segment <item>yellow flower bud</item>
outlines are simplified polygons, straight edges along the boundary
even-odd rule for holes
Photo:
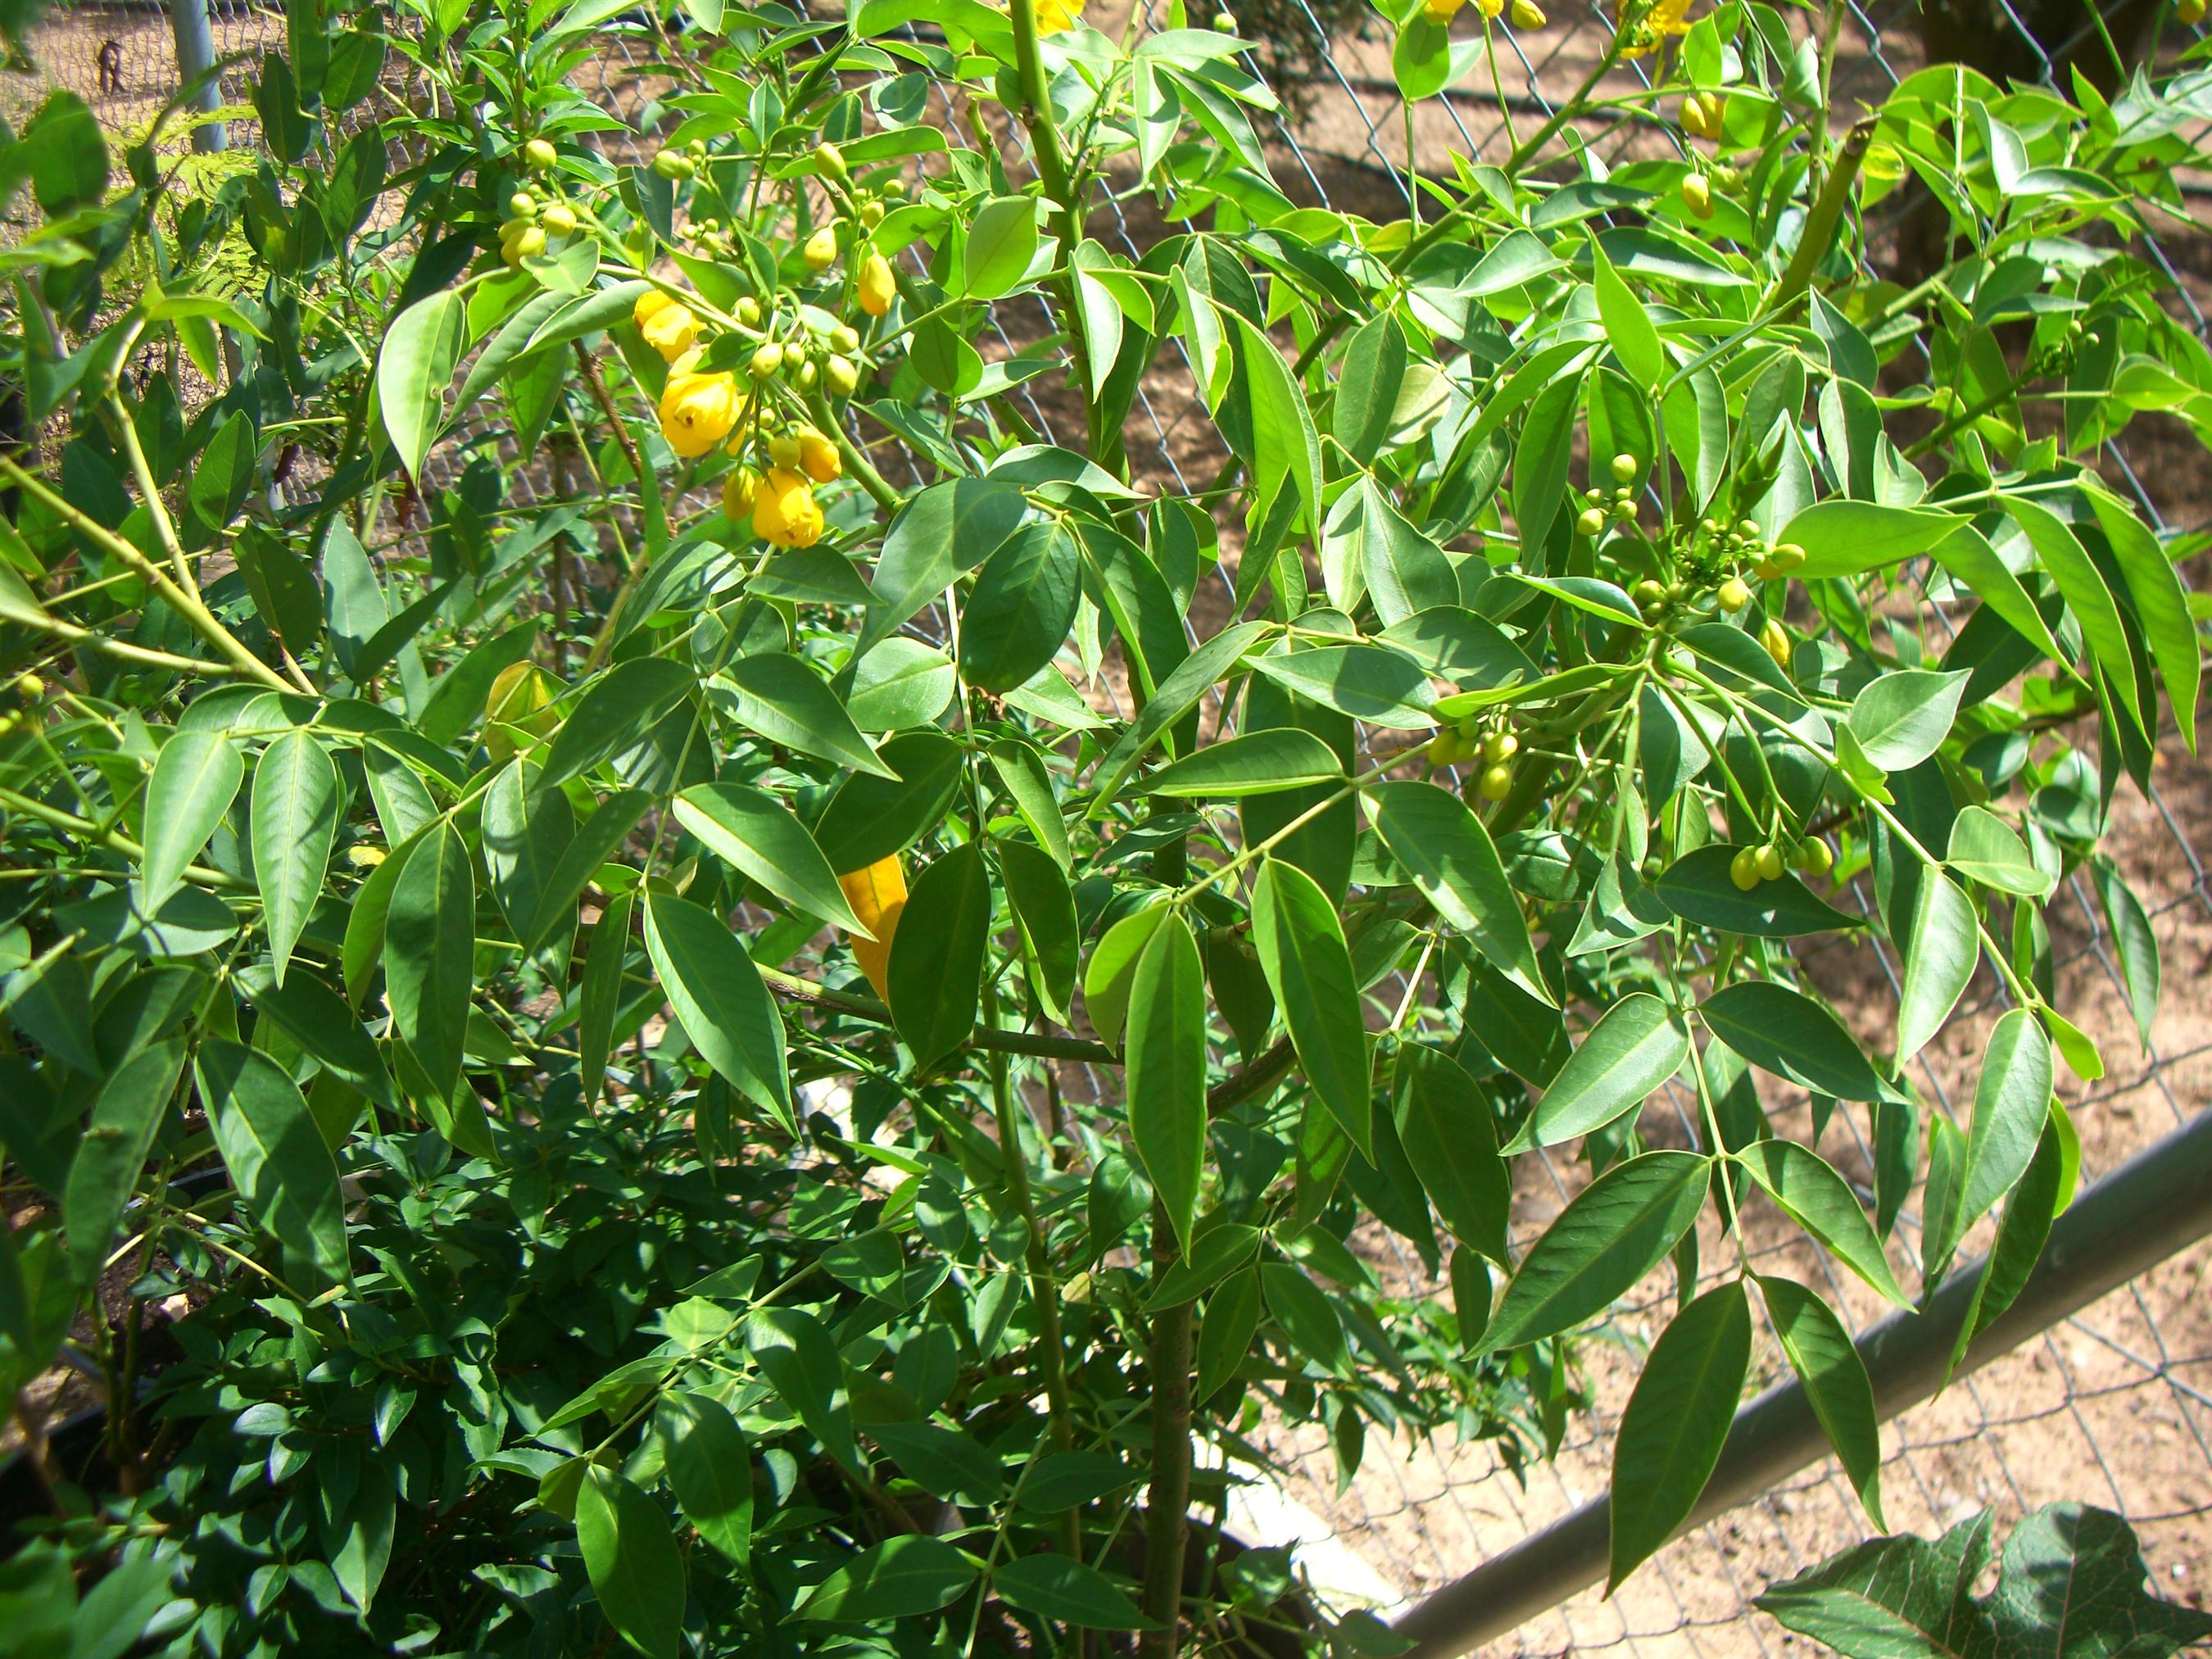
[[[1532,0],[1512,0],[1510,9],[1510,20],[1516,30],[1534,31],[1546,27],[1547,21],[1545,12]]]
[[[1749,891],[1759,884],[1760,878],[1758,849],[1745,847],[1735,854],[1730,861],[1730,878],[1740,890]]]
[[[842,455],[831,439],[812,427],[801,427],[796,434],[801,468],[816,483],[828,483],[842,475]]]
[[[810,269],[817,271],[825,270],[835,262],[839,253],[836,229],[834,224],[824,224],[813,232],[804,246],[803,257]]]
[[[749,468],[740,467],[732,471],[726,477],[722,492],[722,502],[726,515],[734,522],[743,522],[751,515],[760,485],[759,477]]]
[[[1680,188],[1680,198],[1686,207],[1696,216],[1705,218],[1711,216],[1712,210],[1710,183],[1702,174],[1692,173],[1683,178]]]
[[[579,222],[574,210],[563,203],[556,202],[544,209],[539,222],[550,235],[565,236],[574,233]]]
[[[779,433],[769,440],[766,446],[768,455],[773,465],[788,471],[797,470],[800,464],[800,449],[798,438],[793,434]]]
[[[688,372],[671,374],[659,410],[663,434],[677,454],[687,459],[701,456],[726,439],[736,424],[740,402],[734,375],[728,373],[706,374]]]
[[[1750,602],[1751,593],[1747,585],[1739,577],[1731,576],[1721,585],[1717,595],[1718,603],[1723,611],[1732,614],[1742,611]]]
[[[557,164],[559,158],[556,147],[548,140],[542,138],[533,138],[526,144],[524,154],[526,165],[535,171],[549,171]]]
[[[753,526],[757,535],[779,547],[809,547],[817,541],[823,529],[823,517],[806,478],[779,466],[769,471],[756,495],[753,508]]]
[[[830,390],[837,397],[849,397],[857,388],[859,379],[857,368],[848,358],[842,356],[833,356],[827,362],[824,371]]]
[[[872,317],[880,317],[888,313],[896,292],[896,282],[890,264],[880,253],[871,253],[863,265],[858,283],[858,300],[863,311]]]
[[[646,343],[672,363],[696,344],[700,328],[696,319],[687,306],[673,302],[660,308],[642,324],[641,331]]]

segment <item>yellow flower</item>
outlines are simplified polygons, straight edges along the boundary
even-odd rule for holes
[[[861,869],[841,875],[838,881],[854,915],[875,936],[872,941],[854,937],[851,942],[855,959],[879,997],[887,998],[887,967],[892,940],[908,896],[902,860],[895,854]]]
[[[726,438],[736,425],[740,403],[734,374],[727,373],[707,374],[688,371],[670,375],[659,407],[662,433],[678,455],[690,459],[703,454]]]
[[[733,521],[742,522],[752,514],[761,480],[750,468],[738,467],[727,475],[723,487],[722,500],[726,515]]]
[[[871,253],[864,264],[858,281],[858,299],[862,310],[872,317],[881,317],[888,312],[896,295],[896,282],[889,262],[879,253]]]
[[[1692,0],[1655,0],[1648,10],[1628,23],[1625,29],[1624,55],[1632,58],[1646,56],[1657,48],[1667,37],[1686,34],[1689,26],[1686,17]]]
[[[806,478],[780,466],[770,471],[756,494],[753,508],[753,526],[756,534],[779,547],[810,547],[817,542],[823,531],[823,516]]]
[[[676,302],[673,297],[659,289],[649,289],[638,297],[634,305],[632,319],[641,329],[656,314]]]
[[[1441,25],[1448,25],[1465,0],[1425,0],[1424,9],[1425,16],[1432,22]]]
[[[1049,35],[1072,28],[1085,9],[1086,0],[1036,0],[1038,28],[1041,34]]]
[[[697,321],[691,311],[682,304],[672,302],[658,309],[641,325],[641,331],[647,343],[672,362],[693,347],[700,330]]]
[[[842,475],[842,457],[835,443],[827,436],[811,427],[803,427],[796,433],[800,465],[808,477],[817,483],[828,483]]]

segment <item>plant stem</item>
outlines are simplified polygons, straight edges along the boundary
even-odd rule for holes
[[[1624,46],[1620,36],[1615,34],[1606,52],[1575,91],[1528,139],[1514,149],[1503,169],[1510,175],[1516,173],[1537,155],[1568,120],[1580,110],[1591,91],[1618,61]]]
[[[96,823],[0,787],[0,807],[40,820],[136,861],[143,861],[144,852],[141,844],[118,833],[101,830]],[[195,884],[218,890],[252,893],[256,890],[254,884],[219,871],[194,865],[186,866],[183,878]]]
[[[966,1046],[985,1051],[1110,1065],[1120,1065],[1121,1057],[1105,1045],[1081,1038],[979,1027],[967,1040]],[[776,995],[887,1027],[893,1024],[889,1008],[877,1000],[832,990],[805,978],[763,964],[757,964],[763,980]]]
[[[1109,457],[1119,447],[1114,434],[1102,431],[1100,397],[1113,364],[1091,362],[1078,320],[1073,270],[1076,254],[1083,240],[1084,223],[1076,186],[1068,173],[1040,52],[1036,0],[1011,0],[1009,13],[1014,40],[1017,76],[1021,98],[1020,116],[1030,138],[1040,181],[1056,210],[1052,216],[1061,243],[1062,275],[1051,282],[1085,389],[1087,435],[1093,457]],[[1126,474],[1125,463],[1116,469]]]
[[[298,689],[248,650],[195,595],[180,586],[169,574],[129,541],[98,523],[10,458],[0,455],[0,475],[28,491],[80,533],[85,535],[132,570],[185,618],[190,627],[244,678],[252,679],[267,688],[289,693]]]
[[[1057,1451],[1073,1449],[1073,1408],[1067,1384],[1060,1303],[1042,1227],[1036,1215],[1020,1129],[1024,1112],[1012,1084],[1009,1060],[1003,1052],[993,1052],[989,1062],[994,1111],[1006,1189],[1025,1227],[1025,1271],[1037,1318],[1040,1358],[1048,1410],[1048,1431]],[[1083,1559],[1081,1506],[1072,1506],[1061,1513],[1061,1550],[1073,1560]],[[987,981],[982,993],[983,1030],[996,1030],[997,1000],[994,987]]]
[[[106,399],[113,417],[117,440],[126,453],[158,537],[169,558],[171,568],[179,586],[197,598],[200,597],[197,581],[190,568],[175,527],[156,484],[129,410],[117,389],[110,386]]]
[[[1146,1504],[1146,1563],[1140,1610],[1159,1627],[1139,1635],[1139,1659],[1173,1659],[1178,1643],[1192,1455],[1190,1431],[1193,1303],[1187,1302],[1159,1310],[1152,1318],[1148,1368],[1152,1413],[1152,1468]],[[1164,1206],[1156,1204],[1152,1224],[1153,1282],[1156,1285],[1177,1258],[1175,1237]]]
[[[597,672],[611,652],[623,610],[652,562],[653,550],[650,537],[642,540],[611,602],[582,670],[586,677]],[[642,494],[645,476],[641,453],[613,402],[592,354],[579,341],[573,343],[583,379],[612,431]]]

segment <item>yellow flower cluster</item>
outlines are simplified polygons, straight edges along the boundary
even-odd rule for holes
[[[1465,3],[1467,0],[1425,0],[1424,10],[1428,20],[1440,25],[1448,25]],[[1476,0],[1477,8],[1484,18],[1494,20],[1504,11],[1505,0]]]
[[[662,433],[676,453],[687,459],[700,457],[729,437],[737,426],[744,405],[733,373],[702,373],[689,366],[695,360],[688,354],[672,367],[659,410]]]
[[[1640,15],[1631,15],[1623,29],[1623,55],[1634,59],[1649,55],[1669,37],[1685,34],[1690,27],[1686,17],[1692,0],[1656,0]]]
[[[655,289],[641,295],[634,305],[633,318],[647,343],[672,364],[696,344],[700,328],[696,318],[688,307],[664,291]]]
[[[812,547],[823,532],[823,514],[807,478],[780,466],[772,468],[752,495],[752,524],[755,533],[776,547]]]
[[[1073,27],[1085,11],[1087,0],[1033,0],[1039,33],[1047,36],[1066,31]],[[1010,0],[989,0],[994,9],[1004,15],[1011,12]]]

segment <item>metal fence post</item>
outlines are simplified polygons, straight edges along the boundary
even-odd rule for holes
[[[221,91],[218,78],[210,74],[216,60],[207,0],[170,0],[169,8],[181,81],[186,87],[207,78],[188,100],[188,107],[210,113],[220,106]],[[193,130],[192,148],[200,152],[219,152],[228,149],[227,123],[204,122]]]

